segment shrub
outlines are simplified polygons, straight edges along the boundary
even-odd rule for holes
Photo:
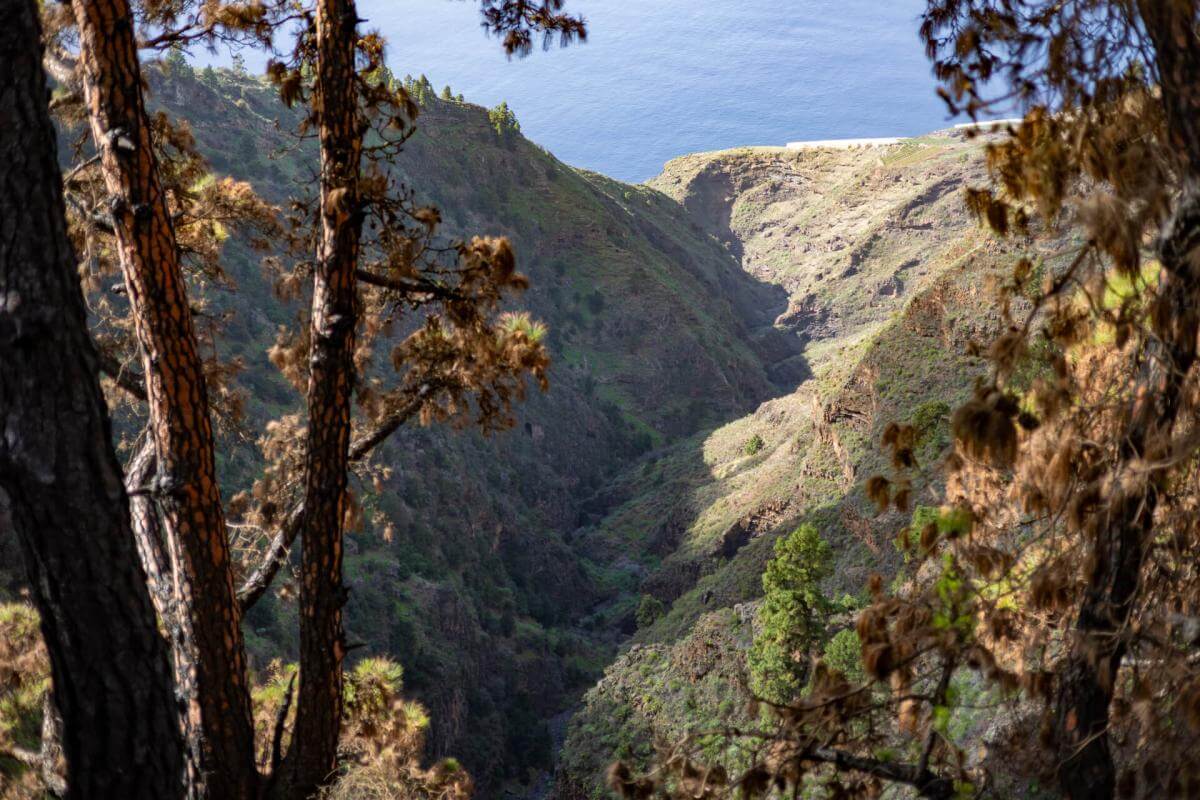
[[[666,608],[662,601],[651,595],[647,594],[643,594],[635,614],[635,618],[639,628],[649,627],[666,612]]]
[[[603,311],[605,303],[603,295],[597,290],[590,293],[587,297],[587,305],[589,310],[593,315],[601,313]]]
[[[43,797],[41,776],[21,764],[4,756],[10,749],[19,748],[36,752],[40,748],[43,706],[50,683],[48,657],[41,638],[37,612],[29,604],[0,604],[0,797],[7,798]]]
[[[766,444],[760,435],[756,433],[747,440],[744,446],[744,451],[747,456],[751,456],[755,455],[761,451]]]
[[[421,704],[403,700],[399,695],[403,682],[403,670],[399,664],[384,658],[369,658],[361,661],[345,675],[345,717],[340,749],[349,756],[340,776],[322,795],[323,800],[415,800],[421,798],[438,798],[442,800],[464,800],[472,794],[471,778],[454,759],[445,759],[427,770],[419,766],[425,747],[425,735],[430,719]]]
[[[929,400],[918,406],[913,413],[912,424],[922,440],[945,424],[949,419],[951,412],[950,404],[941,400]]]

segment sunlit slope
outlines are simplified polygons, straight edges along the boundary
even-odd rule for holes
[[[797,389],[761,404],[755,412],[652,454],[609,486],[613,511],[598,525],[576,533],[577,546],[598,562],[623,564],[634,588],[604,611],[625,621],[634,649],[615,662],[571,725],[559,782],[560,795],[596,795],[603,767],[620,754],[646,757],[654,739],[738,719],[744,698],[736,686],[753,614],[752,602],[761,595],[760,575],[777,538],[803,522],[813,522],[834,549],[835,573],[827,588],[831,597],[860,594],[870,573],[893,574],[900,560],[891,540],[908,519],[895,511],[879,517],[861,489],[866,478],[888,468],[878,439],[888,421],[912,423],[921,431],[917,458],[935,464],[950,441],[948,412],[967,395],[984,362],[971,354],[973,343],[987,342],[1001,322],[988,301],[1016,258],[962,211],[962,187],[982,177],[979,144],[939,134],[897,148],[812,153],[757,149],[690,156],[670,163],[652,184],[674,195],[757,276],[787,286],[791,312],[782,320],[808,342],[805,355],[816,374]],[[635,621],[643,596],[655,597],[666,610],[658,619]],[[915,503],[938,504],[937,486],[920,485]]]

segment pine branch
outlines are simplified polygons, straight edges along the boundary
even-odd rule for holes
[[[454,289],[434,283],[424,279],[409,281],[390,277],[359,268],[356,272],[357,279],[365,284],[399,292],[405,295],[425,294],[440,300],[450,300],[463,299],[463,295]]]

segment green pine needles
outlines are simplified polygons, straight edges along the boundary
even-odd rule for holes
[[[768,564],[762,578],[765,597],[758,614],[758,630],[748,656],[751,690],[758,696],[775,703],[787,703],[799,695],[808,677],[809,649],[820,639],[822,621],[831,609],[819,585],[831,573],[832,557],[830,548],[813,526],[805,524],[777,542],[774,557]]]

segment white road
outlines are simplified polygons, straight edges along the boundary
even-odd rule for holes
[[[910,140],[910,137],[881,137],[879,138],[858,138],[800,141],[787,143],[786,148],[794,150],[839,149],[850,149],[864,147],[884,147],[897,145]],[[983,130],[993,130],[1021,123],[1022,119],[1010,119],[991,120],[958,124],[952,127],[957,131],[962,131],[974,129]]]

